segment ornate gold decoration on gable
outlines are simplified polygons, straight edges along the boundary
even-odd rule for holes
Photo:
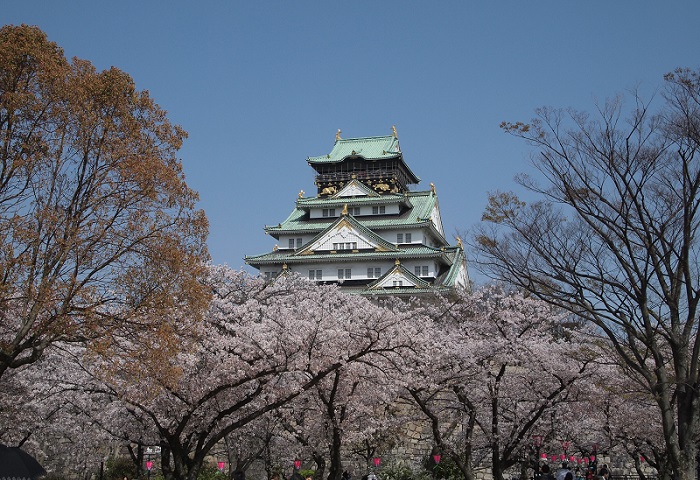
[[[348,205],[346,204],[344,204],[344,206],[342,210],[341,215],[345,216],[348,215]]]
[[[347,218],[341,218],[341,220],[337,223],[335,227],[335,231],[340,231],[343,227],[352,228]]]
[[[329,185],[329,186],[323,188],[320,193],[322,195],[333,195],[338,192],[337,191],[337,187],[333,185]]]

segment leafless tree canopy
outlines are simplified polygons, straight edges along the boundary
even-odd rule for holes
[[[502,129],[535,147],[533,162],[541,179],[520,176],[517,181],[539,199],[528,206],[512,193],[497,192],[490,195],[483,226],[473,238],[479,266],[487,273],[510,282],[591,321],[612,341],[618,354],[656,398],[661,412],[669,455],[679,478],[694,478],[695,446],[698,428],[700,339],[698,335],[698,208],[700,204],[700,135],[700,80],[697,71],[679,70],[667,75],[660,108],[656,109],[636,95],[630,112],[620,97],[608,101],[592,115],[571,110],[540,109],[531,124],[503,122]]]

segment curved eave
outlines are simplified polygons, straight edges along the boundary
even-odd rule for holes
[[[444,237],[436,228],[432,221],[428,220],[424,220],[413,222],[407,222],[398,224],[388,220],[384,223],[378,223],[381,221],[372,220],[370,225],[366,224],[364,220],[360,216],[359,222],[373,231],[397,229],[397,225],[402,228],[428,228],[431,232],[444,246],[448,246],[448,243]],[[298,228],[296,227],[284,226],[265,227],[265,232],[274,238],[278,239],[283,235],[292,235],[303,234],[316,235],[326,229],[332,222],[320,223],[308,224]]]
[[[307,159],[307,163],[312,166],[317,165],[337,164],[353,158],[360,158],[366,161],[373,161],[386,160],[403,157],[401,152],[384,152],[383,154],[374,156],[367,156],[360,153],[351,153],[340,156],[334,156],[326,155],[328,156],[308,157]]]
[[[398,204],[412,209],[413,204],[408,196],[405,195],[387,194],[374,197],[335,197],[325,198],[309,197],[296,200],[297,208],[307,211],[311,208],[318,208],[341,207],[346,204],[350,206],[358,205],[366,205],[370,206]]]
[[[465,260],[464,249],[457,247],[451,260],[452,264],[450,269],[443,280],[442,284],[450,287],[454,286],[456,280],[462,266]]]
[[[420,178],[416,176],[404,161],[397,136],[392,135],[386,136],[365,137],[344,139],[337,139],[330,153],[325,155],[313,157],[307,157],[307,163],[315,169],[316,166],[341,163],[352,158],[358,158],[369,162],[396,159],[400,160],[403,166],[411,179],[409,183],[416,184],[420,183]]]
[[[432,224],[430,217],[437,198],[429,190],[419,192],[411,192],[407,195],[387,195],[371,200],[359,197],[345,197],[349,201],[332,200],[336,208],[347,203],[349,205],[377,205],[393,203],[397,201],[410,202],[409,209],[400,215],[364,216],[355,217],[359,222],[368,228],[374,230],[381,230],[399,227],[404,228],[422,228],[427,226],[444,245],[448,244],[443,235]],[[315,234],[322,230],[335,221],[339,217],[324,219],[308,219],[307,206],[298,205],[292,212],[285,221],[275,226],[265,226],[265,232],[276,238],[281,235],[302,233]],[[321,200],[314,199],[313,207],[329,206],[329,200],[325,199]],[[390,197],[390,201],[384,200],[384,197]],[[306,204],[312,203],[309,199]]]
[[[290,252],[280,251],[244,258],[245,262],[251,266],[284,264],[327,263],[328,261],[339,262],[354,262],[360,260],[379,260],[441,258],[443,262],[449,264],[450,258],[452,252],[448,250],[436,249],[429,247],[421,247],[420,250],[403,250],[384,252],[331,253],[296,255]]]
[[[345,139],[337,138],[330,153],[324,155],[313,157],[308,157],[307,162],[311,165],[332,164],[341,162],[348,158],[355,157],[359,157],[370,161],[375,160],[389,159],[402,156],[397,136],[392,135],[380,136],[349,138]]]

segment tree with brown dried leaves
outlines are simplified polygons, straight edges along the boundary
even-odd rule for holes
[[[176,154],[187,133],[169,122],[163,110],[143,91],[138,91],[129,75],[114,67],[100,73],[86,60],[67,61],[61,49],[38,28],[23,25],[0,28],[0,255],[0,378],[8,370],[35,362],[54,341],[85,341],[98,353],[111,352],[113,333],[157,341],[164,350],[175,350],[178,325],[168,324],[160,312],[188,309],[195,315],[204,308],[209,298],[198,280],[208,256],[205,243],[208,225],[204,213],[194,208],[198,195],[187,186]]]

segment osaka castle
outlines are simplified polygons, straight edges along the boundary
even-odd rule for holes
[[[316,194],[307,196],[301,191],[290,215],[279,224],[265,227],[265,232],[278,241],[271,252],[245,257],[246,263],[257,269],[267,278],[271,279],[281,274],[293,272],[319,283],[338,283],[343,290],[364,295],[415,295],[435,292],[448,293],[454,289],[470,288],[462,240],[456,238],[456,245],[450,245],[445,237],[435,186],[431,182],[429,190],[412,190],[408,188],[421,182],[405,162],[396,131],[392,126],[392,135],[360,138],[341,138],[339,130],[330,153],[306,159],[315,172]]]

